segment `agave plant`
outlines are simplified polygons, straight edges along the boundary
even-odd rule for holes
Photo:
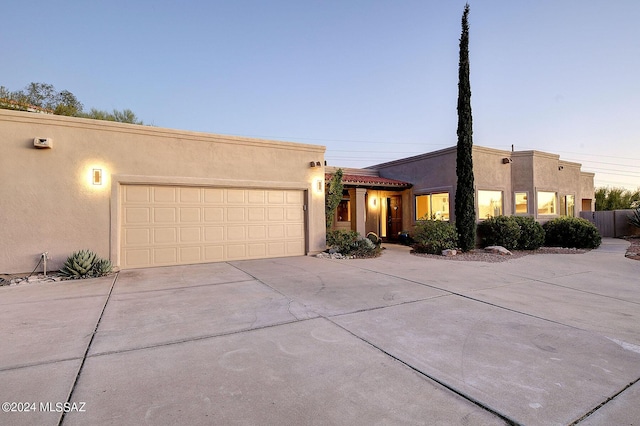
[[[112,272],[112,264],[108,259],[96,258],[92,270],[92,276],[97,277],[105,276]]]
[[[100,258],[93,252],[89,250],[81,250],[68,257],[63,267],[60,271],[61,274],[69,278],[74,279],[97,277],[105,276],[112,272],[113,267],[109,260]]]
[[[640,207],[637,207],[632,214],[628,216],[629,223],[633,226],[640,228]]]

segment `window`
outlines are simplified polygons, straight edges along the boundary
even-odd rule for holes
[[[416,220],[425,220],[432,219],[449,221],[449,193],[445,192],[446,193],[437,193],[415,196],[416,206]]]
[[[552,192],[538,191],[537,196],[537,211],[538,215],[553,215],[557,214],[556,203],[556,193]]]
[[[502,191],[498,191],[478,190],[478,218],[481,219],[502,215],[503,208]]]
[[[336,211],[336,217],[338,222],[349,222],[351,221],[350,214],[350,200],[346,199],[347,200],[343,199],[338,205]]]
[[[562,198],[561,199],[561,207],[560,205],[561,214],[567,216],[571,216],[571,217],[575,216],[575,199],[574,195],[567,195]]]
[[[527,214],[528,212],[528,193],[526,192],[515,192],[515,214]]]

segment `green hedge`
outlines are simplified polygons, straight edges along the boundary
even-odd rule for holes
[[[441,254],[444,249],[455,249],[458,244],[458,236],[455,226],[449,222],[437,220],[426,220],[424,221],[418,221],[414,229],[412,237],[412,247],[417,253]]]
[[[545,245],[552,247],[583,248],[587,248],[591,249],[599,247],[601,243],[601,236],[595,225],[585,219],[573,217],[562,217],[551,220],[543,225],[545,232]]]
[[[478,231],[481,241],[483,247],[495,245],[502,246],[510,250],[534,250],[540,248],[545,242],[545,232],[542,226],[531,217],[515,216],[497,216],[485,220],[478,225]]]

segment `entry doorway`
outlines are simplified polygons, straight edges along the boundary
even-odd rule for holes
[[[402,231],[402,197],[399,195],[395,195],[386,198],[386,237],[390,240],[397,240],[399,235]]]

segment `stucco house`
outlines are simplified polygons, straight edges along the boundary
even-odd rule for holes
[[[0,273],[29,272],[46,256],[49,270],[60,268],[71,252],[89,248],[121,269],[314,254],[325,250],[325,182],[336,169],[324,165],[325,146],[237,137],[0,109]],[[344,200],[337,209],[335,227],[366,233],[371,231],[391,240],[425,216],[454,221],[455,167],[456,147],[360,169],[344,169]],[[593,173],[582,172],[580,164],[560,160],[558,155],[534,151],[504,151],[474,146],[473,154],[478,220],[497,214],[523,214],[542,221],[564,214],[577,216],[581,210],[592,210],[594,198]]]
[[[376,165],[363,169],[343,169],[345,190],[342,202],[338,209],[334,222],[334,229],[353,229],[364,235],[369,232],[374,232],[384,238],[394,240],[403,230],[410,230],[420,218],[430,218],[455,221],[454,206],[456,186],[456,146],[445,149]],[[497,215],[517,215],[530,216],[541,222],[563,215],[580,217],[580,211],[591,211],[594,207],[594,173],[581,171],[581,164],[561,160],[557,154],[535,151],[510,151],[474,146],[472,155],[474,171],[476,211],[478,221]],[[330,179],[337,167],[326,169],[326,180]]]
[[[128,268],[301,255],[325,250],[324,183],[324,146],[235,137],[0,109],[0,274],[32,271],[45,251],[50,255],[48,270],[58,269],[73,251],[89,248],[121,268]]]

